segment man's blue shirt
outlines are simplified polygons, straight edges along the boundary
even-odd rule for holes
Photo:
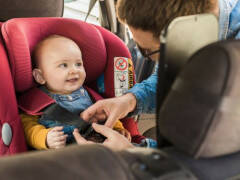
[[[219,40],[230,39],[240,39],[240,0],[219,0]],[[140,83],[137,83],[133,88],[128,91],[129,92],[134,94],[137,100],[137,106],[133,114],[150,113],[155,113],[156,107],[156,100],[157,76],[157,72],[156,68],[153,74],[146,80]]]

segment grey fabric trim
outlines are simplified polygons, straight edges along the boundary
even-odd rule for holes
[[[237,176],[240,172],[240,152],[226,156],[216,157],[218,158],[213,158],[205,159],[207,158],[202,158],[198,160],[179,151],[174,148],[171,148],[163,150],[170,155],[170,156],[179,161],[187,167],[201,180],[223,180]]]
[[[31,17],[60,17],[63,15],[64,5],[64,0],[17,0],[13,1],[5,0],[0,0],[0,5],[1,3],[0,10],[0,21],[6,21],[12,18]]]
[[[98,179],[99,180],[132,180],[134,179],[123,160],[114,152],[101,145],[95,145],[86,145],[78,146],[76,145],[68,146],[64,148],[56,150],[40,151],[29,153],[21,154],[16,156],[4,157],[0,159],[0,179],[15,180],[23,179],[26,180],[43,180],[51,180],[55,179],[60,180],[68,180],[66,179],[76,180],[83,179],[94,180]]]

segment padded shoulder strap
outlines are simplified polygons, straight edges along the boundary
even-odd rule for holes
[[[36,87],[34,87],[29,90],[21,95],[18,99],[18,104],[19,108],[28,114],[33,115],[41,115],[42,113],[41,111],[48,106],[56,102],[55,101],[55,100],[50,97],[45,93],[38,88]],[[84,87],[92,98],[95,103],[97,101],[104,98],[99,95],[99,94],[92,89],[88,87],[84,86]]]
[[[42,114],[41,110],[51,104],[55,103],[55,100],[50,97],[45,93],[36,87],[32,88],[28,91],[22,94],[18,99],[18,105],[20,109],[27,113],[31,115],[40,115]]]

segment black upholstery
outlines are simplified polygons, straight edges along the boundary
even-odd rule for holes
[[[233,154],[230,155],[207,159],[200,159],[196,160],[180,151],[176,150],[176,148],[170,148],[163,151],[165,151],[165,152],[177,161],[179,161],[187,167],[201,180],[224,180],[228,179],[235,180],[239,179],[240,171],[240,152]]]
[[[189,60],[175,80],[162,106],[158,108],[158,131],[176,147],[187,153],[196,157],[212,157],[237,152],[240,148],[239,140],[240,136],[239,131],[240,124],[238,112],[240,102],[236,100],[240,96],[239,92],[240,60],[240,40],[230,40],[215,43],[203,48],[194,54]]]
[[[64,0],[0,0],[0,21],[5,21],[12,18],[25,17],[61,17],[63,14],[64,4]]]

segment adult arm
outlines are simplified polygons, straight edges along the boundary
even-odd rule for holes
[[[155,113],[156,107],[156,97],[157,83],[158,79],[157,72],[158,66],[156,66],[156,67],[153,74],[147,79],[143,81],[140,83],[135,84],[128,92],[134,94],[134,95],[136,99],[136,106],[134,110],[131,114],[131,115],[135,115],[143,113]]]
[[[142,82],[137,84],[124,95],[119,97],[101,100],[91,106],[82,113],[81,116],[84,120],[88,121],[95,122],[107,119],[105,125],[109,127],[113,127],[114,123],[119,119],[126,117],[131,111],[133,116],[134,115],[142,113],[151,113],[155,112],[156,106],[156,98],[157,76],[157,72],[156,68],[154,73],[146,80]]]

